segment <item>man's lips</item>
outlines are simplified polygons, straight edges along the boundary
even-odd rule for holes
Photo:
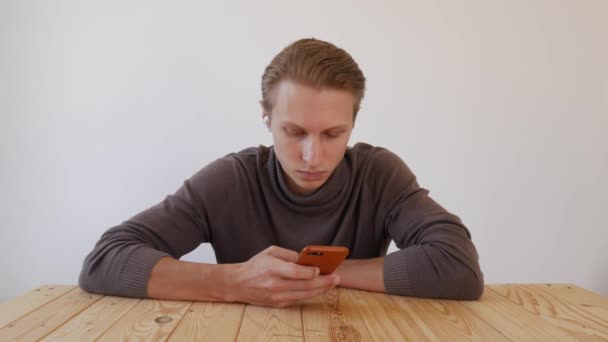
[[[319,172],[296,171],[299,177],[300,178],[306,180],[319,180],[325,177],[326,173],[326,172],[323,171]]]

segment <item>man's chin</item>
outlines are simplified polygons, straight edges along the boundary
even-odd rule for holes
[[[325,183],[326,179],[322,180],[316,181],[297,182],[298,191],[295,191],[302,195],[309,195],[315,192]]]

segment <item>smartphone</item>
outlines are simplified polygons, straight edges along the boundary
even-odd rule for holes
[[[307,266],[315,266],[319,268],[321,274],[331,274],[349,254],[349,250],[347,247],[337,246],[306,246],[301,251],[296,261],[297,264]]]

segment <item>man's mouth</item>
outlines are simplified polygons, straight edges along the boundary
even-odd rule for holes
[[[317,172],[297,171],[298,176],[302,179],[311,181],[323,179],[327,173],[323,171],[319,172]]]

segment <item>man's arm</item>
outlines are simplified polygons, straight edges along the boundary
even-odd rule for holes
[[[143,298],[147,297],[147,283],[153,268],[161,258],[168,257],[178,259],[196,248],[200,244],[211,240],[207,210],[215,210],[212,203],[207,203],[204,195],[209,194],[218,202],[225,203],[222,178],[231,168],[230,160],[220,159],[205,167],[188,180],[172,195],[168,196],[160,203],[147,209],[121,224],[106,231],[84,261],[79,279],[80,287],[89,292],[112,295]]]
[[[335,286],[339,280],[336,275],[318,275],[318,268],[294,264],[298,253],[272,245],[246,262],[234,264],[209,264],[180,261],[168,253],[171,240],[158,239],[158,231],[153,230],[137,220],[129,220],[126,224],[111,229],[103,235],[96,247],[85,260],[79,282],[81,287],[86,291],[95,293],[142,298],[228,302],[241,302],[265,306],[282,307],[325,293]],[[140,220],[151,212],[138,215]],[[176,227],[166,225],[171,231],[175,231]],[[184,238],[178,235],[173,238]],[[177,218],[169,215],[173,220]]]
[[[84,260],[78,283],[82,289],[88,292],[109,295],[143,298],[147,297],[146,290],[146,284],[153,268],[161,258],[169,257],[178,258],[197,247],[203,241],[201,228],[176,194],[168,197],[161,203],[146,210],[118,226],[111,228],[103,234],[93,249]],[[183,188],[177,192],[184,192]]]
[[[478,255],[468,230],[462,223],[458,217],[448,212],[428,196],[428,191],[419,187],[413,174],[400,158],[386,149],[376,154],[376,172],[371,187],[384,190],[381,194],[383,206],[378,210],[384,213],[384,221],[381,225],[383,232],[394,240],[399,250],[384,257],[365,260],[347,260],[336,271],[341,280],[339,286],[349,287],[398,295],[433,298],[472,300],[480,298],[484,288],[483,274],[479,268]]]
[[[220,302],[225,301],[225,295],[224,291],[227,279],[226,274],[230,272],[229,269],[233,265],[219,264],[210,264],[181,261],[170,257],[163,257],[154,266],[147,284],[147,296],[151,298],[173,300],[206,301]]]
[[[231,202],[225,189],[234,186],[230,175],[234,170],[234,162],[229,156],[211,163],[188,180],[172,195],[159,204],[144,211],[120,225],[106,231],[84,261],[79,280],[80,286],[86,291],[100,294],[144,298],[233,302],[241,302],[267,306],[282,307],[326,292],[338,282],[336,275],[320,276],[314,267],[301,266],[294,263],[297,257],[297,252],[271,246],[244,263],[219,265],[179,261],[180,257],[195,249],[200,243],[211,242],[210,213],[218,215],[229,208],[225,204]]]
[[[390,254],[386,257],[360,260],[345,260],[335,272],[340,278],[339,286],[343,287],[408,296],[435,298],[470,300],[479,299],[483,291],[483,275],[478,268],[475,251],[470,240],[463,238],[460,245],[448,245],[441,248],[442,240],[435,243],[428,242],[408,247]],[[437,238],[441,240],[439,235],[433,238],[432,233],[426,240]]]
[[[211,164],[190,179],[173,195],[169,196],[162,202],[144,211],[120,225],[110,229],[104,233],[94,248],[85,259],[79,279],[79,286],[87,292],[128,297],[233,302],[242,302],[268,306],[282,307],[303,299],[307,299],[323,293],[334,287],[337,281],[337,276],[318,276],[314,268],[293,264],[298,253],[277,247],[270,247],[243,263],[219,265],[178,261],[180,257],[193,250],[201,243],[211,241],[207,211],[225,210],[223,203],[231,202],[223,198],[225,184],[220,181],[232,168],[229,160],[224,159]]]
[[[384,257],[379,257],[379,258],[356,260],[344,260],[335,272],[339,277],[340,280],[338,286],[343,287],[378,292],[387,292],[384,283],[383,267],[384,261]]]
[[[169,257],[160,259],[153,268],[147,287],[147,293],[150,298],[177,300],[186,300],[247,303],[264,306],[282,307],[323,294],[333,288],[339,281],[339,277],[335,275],[319,275],[319,270],[315,267],[298,265],[294,263],[297,256],[296,252],[275,246],[271,246],[246,262],[237,264],[208,264],[179,261]]]

